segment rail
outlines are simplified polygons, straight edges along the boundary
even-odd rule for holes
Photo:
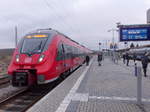
[[[0,77],[0,86],[6,84],[10,83],[10,77],[8,76],[2,76],[4,77]]]

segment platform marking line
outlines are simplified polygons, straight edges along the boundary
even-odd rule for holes
[[[87,93],[82,94],[84,93],[77,93],[73,95],[75,96],[72,98],[72,101],[76,101],[87,102],[89,98],[89,94]]]
[[[70,103],[75,95],[78,88],[79,88],[80,84],[82,81],[87,72],[91,65],[93,61],[93,58],[90,62],[89,67],[88,65],[82,74],[78,79],[75,84],[71,89],[64,99],[61,103],[60,105],[55,112],[65,112]]]
[[[93,99],[106,100],[112,100],[125,101],[137,101],[137,98],[135,97],[121,97],[111,96],[113,97],[102,96],[96,97],[98,96],[89,96],[89,99]],[[148,99],[142,98],[142,101],[145,102],[150,102],[150,99]]]
[[[72,97],[72,101],[77,101],[86,102],[90,99],[103,100],[107,100],[122,101],[137,101],[137,98],[135,97],[118,97],[114,96],[110,97],[106,96],[89,96],[89,94],[87,93],[78,93],[74,94],[74,96]],[[142,98],[142,102],[146,102],[149,103],[150,101],[150,99],[148,99]]]

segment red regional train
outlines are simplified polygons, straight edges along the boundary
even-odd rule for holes
[[[44,84],[49,83],[57,79],[65,73],[74,69],[80,65],[85,61],[85,56],[91,53],[91,50],[88,49],[76,42],[59,32],[55,30],[49,29],[40,29],[26,35],[23,38],[18,44],[17,48],[15,50],[10,64],[8,68],[8,73],[11,77],[11,82],[13,86],[30,86],[36,84]]]

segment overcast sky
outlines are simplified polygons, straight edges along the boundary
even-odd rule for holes
[[[67,35],[74,40],[86,46],[91,49],[98,49],[98,43],[100,42],[104,43],[108,42],[112,40],[112,33],[107,32],[109,29],[116,28],[116,22],[120,22],[123,24],[146,24],[146,12],[149,7],[150,9],[150,0],[5,0],[1,0],[0,3],[0,36],[1,34],[0,48],[15,47],[14,40],[14,29],[16,25],[18,28],[18,38],[20,38],[28,32],[41,28],[48,28],[50,27],[59,31]],[[118,38],[117,33],[115,33],[116,42]]]

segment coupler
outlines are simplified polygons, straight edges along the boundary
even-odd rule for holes
[[[36,70],[17,70],[13,72],[12,79],[12,85],[16,87],[33,86],[32,85],[36,84],[37,81],[35,80],[37,79],[36,76]]]

